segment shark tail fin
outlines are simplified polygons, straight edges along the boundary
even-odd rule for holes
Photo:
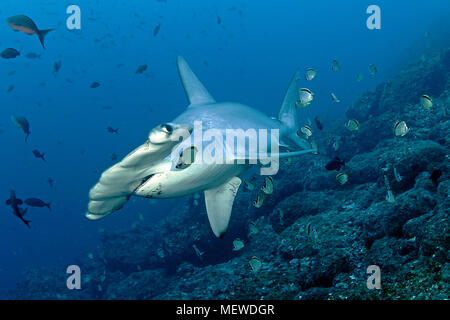
[[[300,79],[300,72],[297,70],[292,77],[288,88],[285,94],[279,113],[278,117],[279,121],[289,128],[292,133],[289,135],[289,139],[298,146],[304,150],[311,149],[311,145],[306,140],[301,138],[297,135],[298,125],[298,119],[296,103],[298,97],[297,88],[297,80]]]
[[[186,61],[182,56],[177,56],[177,63],[179,75],[187,97],[191,106],[196,105],[208,104],[215,103],[214,99],[206,89],[191,69]]]

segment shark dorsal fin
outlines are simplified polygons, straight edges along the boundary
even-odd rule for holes
[[[191,106],[207,104],[215,103],[215,101],[191,69],[186,61],[183,57],[179,56],[178,55],[177,60],[178,71],[187,97]]]
[[[297,80],[299,79],[300,75],[299,71],[296,71],[292,78],[288,88],[286,92],[279,112],[278,119],[289,128],[293,129],[297,128],[297,112],[295,104],[298,96],[297,89]]]
[[[231,215],[232,208],[235,196],[241,183],[241,179],[237,177],[234,177],[219,187],[213,189],[205,190],[205,201],[208,218],[213,232],[218,238],[222,238],[224,236],[228,226]]]

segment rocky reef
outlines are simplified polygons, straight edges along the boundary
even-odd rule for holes
[[[450,100],[450,49],[413,62],[397,76],[379,85],[375,91],[365,93],[346,111],[346,117],[324,122],[323,130],[315,129],[313,136],[321,153],[282,161],[280,172],[274,177],[275,191],[266,198],[261,209],[252,205],[265,178],[254,175],[255,190],[249,190],[243,184],[236,198],[228,234],[222,241],[214,237],[208,224],[203,198],[188,197],[163,221],[152,227],[138,226],[133,229],[104,235],[102,239],[102,257],[81,262],[83,273],[81,290],[67,290],[65,270],[29,271],[10,297],[20,299],[448,299],[450,294],[449,176]],[[327,171],[323,166],[336,155],[347,162],[343,170],[348,176],[348,182],[342,185],[336,181],[336,171]],[[367,268],[375,264],[381,269],[381,288],[369,290],[367,286]],[[410,130],[405,136],[395,136],[393,128],[396,121],[405,121]],[[423,93],[433,98],[432,109],[423,108],[419,100]],[[344,126],[348,119],[357,119],[361,125],[358,131],[350,131]],[[233,251],[233,241],[237,237],[246,244],[241,250]],[[259,269],[251,268],[249,262],[254,256],[261,264]],[[439,172],[438,179],[430,179],[433,172]]]

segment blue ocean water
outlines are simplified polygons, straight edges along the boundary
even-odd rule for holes
[[[151,225],[158,221],[181,200],[175,199],[153,202],[135,197],[120,211],[101,221],[90,221],[85,218],[89,190],[106,168],[112,165],[111,154],[116,153],[119,159],[145,140],[150,129],[174,118],[186,109],[187,103],[176,69],[176,56],[182,54],[217,101],[240,101],[275,117],[293,70],[313,67],[318,71],[317,78],[309,87],[315,92],[314,106],[306,111],[308,116],[328,119],[340,114],[362,94],[393,75],[407,59],[411,50],[435,50],[447,44],[449,2],[444,0],[420,1],[387,0],[365,1],[344,0],[296,1],[208,1],[204,0],[130,1],[113,0],[107,1],[3,0],[0,10],[0,50],[11,47],[22,52],[18,58],[0,61],[0,120],[1,168],[0,194],[6,201],[12,188],[20,199],[35,197],[51,202],[51,212],[44,208],[29,208],[26,218],[32,221],[30,230],[12,214],[11,208],[3,205],[0,211],[0,289],[12,289],[30,267],[52,268],[76,263],[78,258],[99,251],[101,232],[129,228],[144,214],[143,224]],[[5,21],[15,14],[24,14],[32,18],[40,29],[55,28],[45,39],[46,49],[42,48],[36,36],[12,31]],[[66,26],[66,8],[73,3],[81,8],[81,30],[68,30]],[[381,30],[368,30],[366,8],[373,3],[381,8]],[[26,144],[23,134],[10,119],[12,115],[23,115],[29,120],[31,134]],[[343,67],[339,73],[330,72],[333,59],[337,59]],[[33,148],[45,153],[46,163],[32,155]],[[338,93],[341,104],[333,104],[329,96],[330,91]],[[376,65],[379,72],[373,77],[368,75],[368,64]],[[136,68],[146,63],[149,68],[142,74],[135,74]],[[27,59],[25,55],[31,52],[41,54],[39,59]],[[119,129],[119,134],[107,133],[107,126]],[[61,60],[61,69],[54,73],[53,64]],[[357,73],[364,73],[364,81],[355,81]],[[100,88],[89,88],[93,81],[100,82]],[[152,33],[159,23],[161,28],[156,36]],[[424,40],[425,30],[433,36]],[[54,182],[52,188],[47,181],[51,177]]]

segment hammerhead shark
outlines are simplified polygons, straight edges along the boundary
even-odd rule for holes
[[[239,103],[227,102],[216,102],[188,65],[180,55],[177,59],[178,70],[189,104],[186,110],[171,122],[159,125],[150,131],[147,141],[103,173],[99,181],[90,191],[88,209],[86,215],[87,219],[96,220],[122,208],[132,195],[150,198],[173,198],[204,191],[207,214],[213,233],[220,238],[224,236],[229,224],[233,203],[241,182],[240,176],[253,165],[258,164],[267,169],[267,164],[272,162],[276,164],[279,158],[291,157],[316,151],[309,142],[298,136],[298,116],[295,104],[298,99],[297,80],[301,79],[298,71],[294,74],[281,105],[277,118],[272,118],[253,108]],[[258,141],[258,147],[251,147],[251,142]],[[233,139],[228,140],[230,132],[234,134]],[[265,134],[270,131],[270,138]]]

